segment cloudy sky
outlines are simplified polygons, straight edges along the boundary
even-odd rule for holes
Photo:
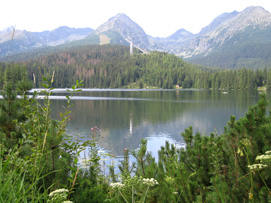
[[[0,31],[7,27],[16,25],[16,29],[31,31],[37,31],[52,30],[60,26],[66,26],[78,28],[83,27],[90,27],[95,29],[100,25],[104,23],[110,18],[119,13],[124,13],[143,28],[146,33],[154,37],[166,37],[172,34],[179,29],[183,28],[193,33],[198,33],[202,27],[206,26],[216,17],[224,12],[241,11],[250,6],[260,6],[271,13],[271,0],[160,0],[71,0],[2,0],[0,3],[1,8],[0,15]]]

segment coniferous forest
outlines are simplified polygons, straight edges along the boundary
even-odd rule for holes
[[[232,89],[251,90],[263,85],[269,90],[270,71],[266,69],[253,71],[248,69],[232,70],[213,69],[191,65],[172,55],[156,52],[147,55],[137,54],[130,56],[126,47],[104,46],[86,47],[84,52],[74,49],[68,52],[43,57],[35,60],[18,63],[1,63],[0,79],[3,98],[0,102],[0,202],[271,202],[271,115],[267,113],[268,101],[263,93],[256,106],[251,106],[245,116],[237,120],[232,116],[226,124],[222,135],[214,132],[207,136],[200,132],[194,132],[192,127],[187,128],[184,132],[180,132],[186,144],[186,149],[179,149],[167,142],[159,151],[158,161],[147,150],[147,139],[142,139],[138,150],[131,151],[125,148],[123,152],[124,159],[119,166],[120,174],[116,174],[113,166],[108,166],[110,173],[107,177],[101,173],[100,159],[96,140],[100,132],[98,126],[90,129],[90,139],[82,143],[67,135],[66,128],[69,119],[71,103],[68,95],[66,107],[59,120],[51,118],[51,102],[49,98],[54,87],[71,87],[71,95],[77,92],[84,82],[84,87],[108,88],[127,87],[131,85],[141,88],[148,86],[163,88],[172,88],[176,85],[186,88],[225,89]],[[37,101],[37,92],[30,98],[27,91],[33,87],[42,87],[48,90],[40,92],[46,97],[43,102]],[[79,153],[86,148],[90,149],[90,156],[84,165],[79,164]],[[136,163],[130,164],[129,155],[135,157]]]
[[[254,90],[258,87],[266,86],[267,90],[271,88],[271,72],[269,68],[253,70],[243,68],[235,70],[228,69],[210,68],[192,64],[185,62],[178,57],[162,52],[153,52],[147,55],[136,52],[133,56],[130,56],[128,47],[115,45],[105,45],[101,46],[96,45],[75,47],[63,50],[54,54],[45,54],[38,58],[17,63],[4,63],[0,64],[0,90],[7,83],[13,83],[20,78],[21,70],[27,71],[27,78],[33,82],[33,86],[38,88],[42,87],[42,76],[51,77],[54,73],[54,83],[51,85],[56,88],[61,88],[70,87],[77,80],[84,80],[84,88],[140,88],[153,87],[166,89],[170,89],[178,86],[183,88],[210,89],[216,90],[220,89],[229,90]]]

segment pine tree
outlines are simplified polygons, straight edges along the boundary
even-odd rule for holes
[[[8,85],[2,95],[3,97],[4,98],[0,100],[0,128],[1,138],[4,143],[6,142],[8,148],[10,148],[12,145],[17,144],[22,135],[16,124],[17,122],[21,122],[26,120],[25,114],[24,114],[22,110],[23,108],[22,103],[17,97],[17,92],[12,89],[12,86]]]

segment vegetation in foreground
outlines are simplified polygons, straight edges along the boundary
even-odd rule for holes
[[[0,168],[0,202],[63,202],[67,201],[78,202],[267,202],[271,201],[271,175],[270,171],[271,163],[271,116],[266,113],[268,102],[263,94],[257,105],[251,107],[243,118],[236,121],[233,115],[229,121],[222,135],[218,135],[214,132],[209,136],[204,136],[198,131],[195,135],[191,126],[182,133],[187,149],[178,149],[166,142],[164,147],[160,148],[158,161],[147,151],[147,141],[143,138],[139,150],[131,151],[124,149],[124,160],[119,166],[120,174],[115,174],[114,166],[109,166],[110,176],[102,175],[99,162],[98,149],[95,137],[99,135],[99,130],[96,126],[90,130],[89,141],[82,143],[74,140],[66,134],[66,126],[69,119],[69,109],[71,105],[69,97],[67,97],[67,106],[60,120],[50,119],[50,102],[49,97],[52,93],[51,85],[53,78],[43,78],[45,82],[44,86],[48,91],[42,92],[47,96],[42,104],[33,97],[27,97],[27,91],[31,85],[24,79],[18,85],[17,91],[13,90],[10,85],[6,86],[0,105]],[[89,158],[84,163],[79,163],[79,153],[87,147],[90,153]],[[77,81],[76,85],[72,86],[72,95],[82,84]],[[137,161],[131,165],[129,159],[129,155],[134,156]],[[21,99],[17,99],[17,95],[22,95]]]

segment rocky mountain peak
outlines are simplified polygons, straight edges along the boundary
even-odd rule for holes
[[[111,18],[116,19],[126,19],[124,18],[131,20],[128,16],[123,13],[119,13],[114,17]]]
[[[202,29],[199,34],[202,35],[209,33],[213,31],[222,24],[226,21],[230,20],[231,19],[237,15],[239,13],[236,11],[234,11],[230,13],[224,13],[215,18],[209,25],[203,28]]]
[[[265,28],[271,24],[271,14],[265,10],[261,7],[257,7],[253,6],[254,7],[249,7],[239,13],[229,20],[224,22],[217,31],[221,31],[223,29],[227,28],[229,34],[230,33],[235,33],[239,31],[243,30],[249,26],[257,26],[261,28]]]
[[[115,16],[111,18],[105,23],[103,24],[99,27],[97,29],[95,32],[97,34],[110,30],[120,31],[127,28],[136,30],[137,31],[144,32],[142,28],[128,17],[128,16],[123,13],[120,13]]]
[[[271,23],[271,14],[267,11],[261,7],[257,6],[253,6],[247,8],[243,11],[239,13],[238,17],[239,19],[239,23],[242,19],[244,25],[247,26],[253,25],[251,26],[257,25],[261,27],[266,27],[270,25]]]
[[[225,41],[230,39],[236,34],[241,32],[250,27],[254,29],[257,27],[262,29],[267,27],[271,25],[271,14],[263,9],[262,7],[258,7],[252,6],[254,7],[249,7],[242,11],[237,13],[223,14],[216,18],[210,25],[206,27],[207,31],[203,29],[201,32],[201,36],[204,36],[205,39],[199,43],[199,47],[200,52],[205,52],[208,47],[209,50],[209,43],[206,41],[210,41],[210,39],[218,44],[222,45]]]
[[[181,42],[193,36],[193,34],[182,28],[178,30],[173,34],[166,38],[166,40],[178,42]]]
[[[10,40],[11,40],[12,33],[14,28],[12,27],[14,26],[9,26],[11,27],[8,27],[0,31],[0,43]]]
[[[8,26],[10,27],[4,28],[4,29],[0,31],[0,33],[11,32],[13,32],[14,28],[13,26]]]
[[[108,31],[111,31],[116,32],[122,36],[123,38],[128,40],[139,46],[139,44],[142,48],[146,48],[149,44],[148,37],[142,28],[136,23],[123,13],[120,13],[115,16],[111,18],[105,23],[103,24],[99,27],[93,32],[97,35],[100,35]]]
[[[0,32],[0,43],[1,43],[12,40],[13,39],[26,39],[28,36],[30,32],[28,32],[24,30],[15,29],[14,36],[13,34],[14,28],[15,27],[11,26],[7,28],[6,28]]]

